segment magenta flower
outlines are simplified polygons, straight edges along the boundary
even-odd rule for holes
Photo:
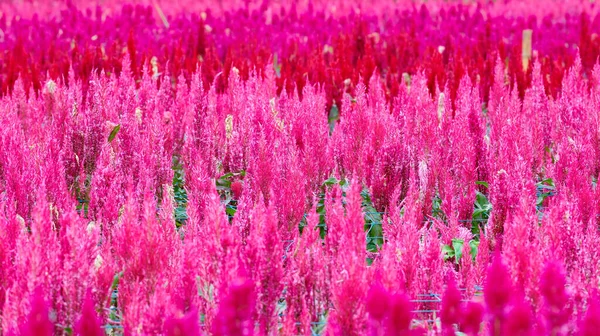
[[[74,328],[75,335],[88,336],[101,336],[106,335],[102,327],[102,322],[97,313],[95,309],[95,304],[90,289],[86,293],[82,306],[82,310],[81,315]]]
[[[242,279],[237,279],[229,287],[228,292],[219,305],[219,309],[212,326],[213,335],[218,336],[245,336],[253,334],[254,327],[252,317],[254,310],[255,302],[254,285],[250,280]]]
[[[166,320],[164,324],[164,336],[199,336],[201,335],[198,323],[198,313],[197,309],[193,308],[186,314],[182,318],[171,317]]]
[[[461,310],[461,303],[462,297],[453,275],[449,275],[446,289],[442,298],[440,317],[443,329],[445,334],[454,334],[454,325],[460,322]]]
[[[466,305],[461,314],[460,330],[468,335],[477,335],[481,328],[481,324],[483,321],[485,311],[484,307],[481,303],[470,301]]]
[[[597,335],[600,330],[600,299],[596,293],[595,295],[591,296],[589,300],[588,305],[587,311],[584,317],[581,321],[579,325],[579,336],[593,336]]]
[[[37,287],[31,297],[30,304],[30,311],[25,320],[20,326],[20,335],[27,336],[52,336],[54,333],[54,325],[50,320],[49,314],[50,313],[48,304],[43,295],[43,291],[41,287]]]
[[[512,289],[512,283],[507,266],[503,263],[501,255],[497,252],[491,264],[488,268],[487,275],[485,280],[484,297],[488,312],[495,318],[501,319],[504,316],[506,307],[510,301]]]
[[[389,309],[389,293],[385,289],[380,283],[376,283],[371,286],[367,295],[366,302],[366,310],[372,320],[380,322],[384,319]]]
[[[412,318],[412,306],[409,297],[404,293],[396,293],[389,299],[389,311],[386,326],[386,335],[410,335],[410,325]]]

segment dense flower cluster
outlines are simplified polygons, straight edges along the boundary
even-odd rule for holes
[[[0,81],[0,335],[21,335],[449,335],[596,335],[600,324],[600,188],[600,72],[597,10],[590,2],[566,1],[541,9],[534,0],[513,4],[460,4],[375,1],[371,9],[360,2],[299,2],[295,5],[223,1],[211,11],[190,3],[187,11],[159,1],[121,6],[113,1],[87,12],[83,1],[51,2],[36,9],[44,16],[33,15],[29,3],[3,4]]]

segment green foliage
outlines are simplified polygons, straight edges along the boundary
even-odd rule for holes
[[[364,230],[367,232],[366,237],[367,250],[370,252],[377,252],[379,248],[383,245],[382,213],[376,210],[372,202],[368,189],[364,188],[361,192],[361,205],[364,215]],[[319,227],[321,239],[325,237],[327,230],[325,204],[325,196],[327,191],[335,185],[339,185],[342,190],[342,197],[345,197],[349,184],[346,179],[339,180],[332,176],[325,180],[320,187],[321,192],[317,202],[316,211],[319,216]],[[300,234],[306,225],[306,216],[304,216],[299,225]]]
[[[121,319],[120,315],[118,313],[119,308],[118,307],[118,287],[121,279],[123,275],[123,271],[120,272],[116,273],[113,279],[111,286],[111,296],[109,312],[109,318],[111,322],[105,326],[106,332],[109,335],[114,335],[117,328],[112,323],[120,323]]]
[[[476,181],[475,184],[477,185],[481,185],[487,188],[489,188],[489,183],[485,181]]]
[[[458,264],[463,256],[464,240],[459,238],[455,238],[451,240],[451,245],[442,245],[442,253],[444,257],[444,260],[454,260],[454,262]],[[473,240],[469,240],[470,250],[470,254],[474,262],[478,252],[479,241]]]
[[[325,220],[325,199],[326,191],[335,185],[339,185],[342,189],[342,195],[345,196],[345,192],[348,186],[348,181],[345,179],[339,180],[332,176],[325,180],[320,187],[320,192],[317,203],[316,211],[319,216],[319,223],[318,225],[321,239],[324,239],[327,231],[327,226]],[[301,234],[306,224],[306,214],[301,221],[299,228]]]
[[[324,332],[325,328],[327,324],[328,315],[326,311],[325,313],[321,314],[320,314],[318,322],[313,324],[311,328],[312,330],[312,334],[315,335],[322,335]]]
[[[276,52],[273,56],[273,68],[275,72],[276,77],[279,78],[281,77],[281,65],[278,61],[278,56]]]
[[[91,175],[87,175],[82,186],[77,176],[72,186],[72,190],[74,191],[74,195],[78,202],[76,206],[76,211],[85,218],[88,218],[89,202],[89,195],[91,184]]]
[[[335,124],[339,118],[339,110],[336,104],[334,103],[332,106],[328,116],[328,122],[330,130],[330,135],[332,134],[335,126]]]
[[[445,215],[441,209],[442,199],[436,194],[432,200],[432,216],[440,219],[444,219]]]
[[[55,326],[60,329],[62,330],[64,335],[72,335],[73,333],[73,331],[72,327],[68,326],[65,326],[60,324],[56,324]]]
[[[173,185],[174,197],[176,205],[174,212],[175,221],[178,228],[182,226],[188,218],[186,209],[187,207],[188,199],[187,192],[185,188],[185,173],[179,157],[177,156],[173,156],[172,163],[172,168],[174,172],[173,181]]]
[[[214,303],[214,285],[210,283],[204,283],[204,285],[200,278],[198,275],[196,278],[196,283],[197,287],[198,295],[206,301],[210,303]]]
[[[536,194],[537,198],[536,203],[538,210],[542,207],[544,200],[548,197],[553,195],[555,190],[555,186],[553,180],[550,178],[548,178],[538,182],[536,185]]]
[[[114,127],[109,135],[108,140],[109,143],[112,142],[118,133],[121,127],[121,125],[119,124]]]
[[[480,231],[484,224],[488,220],[492,210],[492,205],[489,201],[486,195],[476,190],[476,199],[474,205],[474,209],[472,217],[471,230],[474,236],[478,239],[481,232]]]
[[[237,203],[239,201],[233,198],[233,194],[231,188],[232,182],[236,179],[243,179],[246,175],[246,170],[242,170],[238,172],[233,172],[227,173],[221,176],[215,180],[216,188],[221,198],[221,202],[225,205],[225,209],[226,213],[231,220],[237,211]]]
[[[368,189],[364,188],[361,192],[362,203],[361,206],[363,210],[364,216],[365,221],[364,228],[367,233],[367,250],[370,252],[376,252],[382,246],[384,241],[383,236],[382,217],[381,213],[377,211],[373,205]]]

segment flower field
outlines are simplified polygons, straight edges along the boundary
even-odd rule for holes
[[[216,336],[271,335],[385,336],[390,335],[600,335],[600,74],[600,9],[589,0],[423,1],[402,0],[264,1],[251,0],[157,1],[12,0],[0,2],[0,335],[212,335]]]

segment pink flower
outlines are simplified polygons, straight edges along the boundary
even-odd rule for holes
[[[549,262],[544,269],[541,277],[540,286],[540,292],[544,299],[544,306],[543,310],[546,324],[547,332],[556,333],[564,325],[568,322],[571,314],[568,295],[565,289],[566,283],[566,278],[564,269],[558,262]]]
[[[512,289],[512,284],[509,272],[507,266],[503,263],[501,255],[497,253],[494,258],[492,263],[488,268],[487,275],[485,280],[484,297],[488,312],[494,316],[492,317],[501,319],[504,316],[506,307],[510,300]]]
[[[409,335],[410,331],[409,329],[412,318],[412,308],[411,303],[408,297],[405,293],[396,293],[390,298],[389,307],[389,311],[387,321],[387,331],[386,335]]]
[[[231,191],[233,195],[234,199],[239,200],[242,194],[243,189],[243,185],[241,181],[235,181],[231,183]]]
[[[461,315],[460,330],[468,335],[478,335],[484,315],[484,309],[483,305],[477,302],[472,301],[467,303]]]
[[[371,286],[366,299],[366,310],[370,317],[372,319],[376,321],[381,322],[385,317],[388,312],[389,304],[388,293],[383,287],[380,283],[376,283]]]
[[[75,335],[90,336],[101,336],[106,335],[102,327],[102,322],[97,313],[95,309],[95,304],[90,289],[86,293],[83,303],[81,316],[77,322],[74,329]]]
[[[214,336],[241,336],[252,335],[254,327],[252,317],[254,312],[255,302],[254,286],[251,280],[238,278],[229,286],[229,293],[224,297],[219,306],[219,309],[212,326],[212,331]]]
[[[524,299],[523,295],[518,295],[514,300],[506,315],[506,318],[503,324],[503,335],[512,335],[519,336],[534,335],[533,330],[533,323],[534,323],[531,306]]]
[[[582,320],[579,325],[579,336],[593,336],[597,335],[600,330],[600,299],[597,293],[589,299],[589,302],[587,312]]]
[[[453,275],[448,276],[448,281],[441,305],[440,318],[444,332],[450,334],[454,334],[454,325],[459,323],[460,319],[461,309],[461,303],[462,297],[460,292],[457,287],[456,282]]]
[[[198,313],[197,309],[193,308],[184,316],[180,318],[171,317],[166,320],[164,324],[164,334],[167,336],[200,336],[201,334],[199,329],[198,320]]]
[[[35,290],[31,298],[31,305],[30,312],[23,324],[20,325],[20,335],[27,336],[53,336],[54,326],[49,317],[49,308],[48,304],[44,298],[42,289],[38,286]]]

